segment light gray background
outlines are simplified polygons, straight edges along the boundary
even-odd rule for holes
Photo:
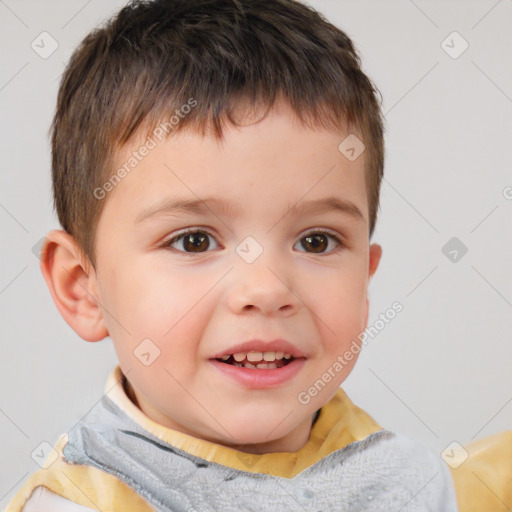
[[[378,226],[373,239],[385,248],[381,265],[371,285],[371,325],[396,299],[404,305],[404,310],[368,344],[344,387],[353,401],[372,415],[382,425],[423,442],[439,452],[455,439],[462,444],[512,427],[511,329],[512,325],[511,148],[512,132],[512,30],[512,4],[511,0],[439,1],[361,1],[309,0],[311,4],[352,37],[362,55],[364,68],[383,94],[387,126],[387,156]],[[46,1],[0,0],[0,41],[1,163],[0,212],[2,251],[0,282],[1,332],[1,425],[0,506],[5,505],[27,475],[39,468],[30,455],[43,440],[52,444],[101,398],[106,378],[116,359],[109,340],[94,344],[82,341],[64,321],[53,304],[32,249],[47,231],[59,226],[52,212],[48,131],[55,104],[60,75],[73,49],[91,29],[119,8],[123,1],[78,0]],[[30,46],[43,30],[48,32],[60,45],[52,55],[43,60]],[[450,58],[440,44],[455,30],[470,44],[457,59]],[[454,264],[440,250],[455,235],[469,248],[467,254]],[[447,41],[457,52],[461,41],[452,38]]]

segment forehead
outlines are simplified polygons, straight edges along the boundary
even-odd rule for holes
[[[364,154],[352,162],[339,151],[339,145],[349,134],[321,128],[311,128],[302,124],[286,104],[276,104],[265,117],[255,122],[250,121],[241,127],[225,125],[222,140],[208,134],[204,136],[191,129],[181,130],[162,140],[151,134],[140,136],[122,149],[117,156],[114,168],[130,170],[108,194],[107,200],[111,208],[128,213],[132,222],[137,222],[159,207],[170,206],[173,202],[205,204],[205,199],[216,200],[223,210],[235,210],[239,213],[268,214],[278,205],[281,216],[283,207],[298,214],[300,203],[328,198],[331,206],[336,202],[343,205],[347,213],[360,211],[363,220],[367,221],[367,211],[364,166]]]

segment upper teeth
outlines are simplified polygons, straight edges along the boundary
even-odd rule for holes
[[[271,351],[265,352],[259,352],[251,351],[249,352],[241,352],[232,354],[236,362],[240,362],[246,359],[246,357],[248,361],[259,361],[263,360],[268,361],[273,361],[283,359],[289,359],[292,357],[290,353],[278,352]],[[225,360],[229,359],[230,355],[224,355],[221,360]]]

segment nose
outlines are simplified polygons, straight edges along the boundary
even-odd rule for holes
[[[239,261],[231,273],[231,283],[227,299],[229,307],[233,313],[240,314],[253,311],[268,316],[276,315],[285,316],[290,316],[296,313],[301,304],[297,294],[292,287],[289,269],[285,271],[282,267],[276,265],[268,258],[259,257],[257,261],[250,264],[243,261]]]

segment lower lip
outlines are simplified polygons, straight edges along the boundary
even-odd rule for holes
[[[213,366],[225,375],[236,380],[241,384],[249,388],[264,389],[275,387],[293,378],[301,369],[305,363],[305,358],[298,358],[293,360],[289,363],[279,368],[271,369],[257,369],[240,367],[220,362],[215,359],[209,360]]]

